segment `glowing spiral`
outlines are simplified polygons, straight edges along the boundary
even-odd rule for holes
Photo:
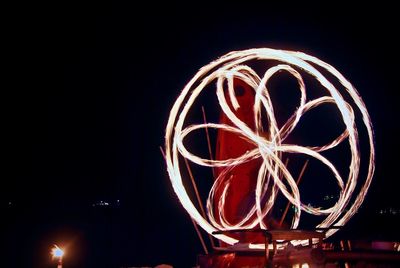
[[[231,52],[201,68],[184,88],[171,110],[166,129],[165,153],[168,172],[174,190],[184,208],[199,225],[210,234],[214,231],[223,229],[252,228],[258,225],[262,228],[266,229],[263,219],[273,206],[276,194],[279,190],[289,202],[296,207],[291,229],[298,226],[302,212],[314,215],[324,215],[325,219],[316,227],[325,228],[333,225],[342,226],[355,214],[364,199],[373,177],[375,156],[372,125],[366,107],[355,88],[332,66],[316,58],[300,52],[277,50],[266,48]],[[331,208],[316,208],[302,203],[298,186],[280,157],[282,153],[303,154],[320,161],[333,173],[340,190],[338,201]],[[303,114],[324,103],[332,103],[338,108],[346,130],[330,143],[319,147],[314,147],[286,144],[285,140],[299,122]],[[223,205],[229,182],[220,180],[230,169],[237,165],[257,158],[262,160],[257,179],[254,205],[247,214],[239,223],[231,224],[224,220]],[[207,128],[222,129],[238,135],[255,145],[255,149],[233,159],[220,160],[206,159],[191,153],[184,145],[183,141],[187,135],[193,131]],[[184,188],[179,161],[181,156],[199,165],[209,167],[226,167],[214,183],[207,201],[208,219],[203,218]],[[272,103],[267,86],[268,81],[277,71],[288,71],[298,82],[300,93],[299,107],[280,129],[276,121]],[[211,83],[215,83],[218,102],[223,112],[234,125],[227,125],[219,123],[206,123],[184,127],[188,113],[199,94]],[[368,133],[369,149],[368,169],[365,180],[352,204],[349,203],[357,185],[360,169],[360,150],[358,140],[358,132],[355,120],[355,112],[352,107],[342,96],[335,86],[317,69],[327,71],[341,83],[362,116],[362,121]],[[224,90],[224,83],[227,82],[229,100],[233,109],[239,109],[239,104],[234,94],[233,79],[240,79],[255,91],[254,112],[255,131],[250,128],[236,116],[228,103]],[[321,152],[331,149],[346,140],[348,140],[351,156],[348,177],[343,178],[335,167]],[[305,84],[299,71],[303,71],[314,77],[327,92],[324,96],[307,101]],[[273,60],[281,63],[266,70],[262,78],[245,63],[255,60],[260,61]],[[221,186],[222,182],[224,191],[219,202],[219,221],[214,217],[212,206],[212,199],[216,188]],[[268,120],[268,139],[259,135],[263,127],[261,116],[263,110]],[[230,244],[237,242],[234,238],[224,235],[214,235],[219,239]],[[263,202],[268,187],[272,189],[267,200]],[[327,238],[333,234],[336,230],[331,228],[326,234]]]

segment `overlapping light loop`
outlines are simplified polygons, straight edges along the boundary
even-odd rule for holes
[[[342,226],[353,216],[360,206],[364,199],[373,177],[375,156],[373,140],[373,131],[371,121],[364,103],[356,90],[335,68],[316,58],[300,52],[278,50],[265,48],[232,52],[203,67],[199,71],[185,87],[171,110],[166,130],[166,160],[168,172],[175,192],[184,207],[193,219],[210,234],[214,231],[224,229],[253,228],[257,226],[266,229],[263,219],[272,208],[278,192],[280,192],[296,208],[290,228],[298,227],[302,212],[314,215],[326,215],[325,219],[315,227],[326,228],[335,225]],[[302,203],[299,190],[294,178],[281,159],[282,153],[301,154],[319,161],[328,168],[335,178],[339,189],[338,200],[331,208],[317,208]],[[345,127],[344,132],[331,142],[322,146],[312,147],[285,143],[286,139],[295,128],[304,114],[316,107],[328,103],[333,104],[339,111]],[[231,223],[225,218],[224,207],[226,194],[230,186],[230,179],[226,179],[227,174],[236,166],[254,159],[263,159],[258,173],[254,205],[239,222]],[[253,144],[255,149],[235,158],[219,160],[207,159],[193,154],[184,144],[184,140],[191,132],[206,128],[221,129],[235,134]],[[180,155],[198,165],[209,167],[224,167],[210,190],[207,202],[208,220],[203,217],[193,203],[185,189],[179,163]],[[270,78],[278,72],[289,72],[298,82],[300,94],[299,105],[290,118],[279,128],[267,85]],[[216,96],[222,112],[229,118],[232,124],[212,123],[185,126],[187,115],[199,95],[210,84],[216,84]],[[236,116],[234,111],[240,107],[236,98],[233,83],[234,79],[240,79],[255,91],[254,110],[254,130]],[[362,115],[362,121],[368,135],[369,151],[368,170],[356,198],[351,198],[357,186],[360,169],[360,152],[354,108]],[[332,162],[320,153],[330,149],[345,141],[349,143],[351,158],[348,175],[343,178]],[[308,73],[318,81],[326,94],[316,99],[307,100],[306,87],[300,71]],[[245,63],[253,60],[264,61],[274,60],[281,63],[266,70],[261,77]],[[339,91],[319,70],[326,70],[341,83],[352,103],[347,103]],[[215,235],[219,239],[230,244],[237,242],[234,238],[224,235]],[[223,189],[222,194],[215,203],[215,193],[218,188]],[[266,115],[269,129],[264,129],[262,113]],[[218,215],[214,215],[214,204],[218,204]],[[331,229],[325,235],[331,236],[337,229]],[[264,132],[269,134],[267,138],[260,134]],[[228,94],[224,94],[227,86]]]

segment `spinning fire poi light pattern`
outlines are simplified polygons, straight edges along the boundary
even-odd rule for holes
[[[372,124],[364,103],[355,88],[332,66],[314,57],[301,52],[277,50],[268,48],[258,48],[229,53],[201,68],[184,88],[171,109],[166,129],[165,156],[168,172],[174,190],[183,206],[195,222],[210,234],[217,230],[260,228],[268,229],[263,220],[274,205],[277,193],[281,192],[286,199],[296,208],[293,217],[290,228],[294,229],[298,227],[302,212],[325,217],[316,227],[321,228],[328,228],[332,226],[343,226],[357,211],[365,197],[373,176],[375,155]],[[318,160],[329,169],[335,178],[339,189],[338,200],[333,206],[326,208],[318,208],[302,203],[301,194],[295,180],[282,160],[282,153],[299,154]],[[327,145],[313,147],[285,143],[286,139],[299,123],[303,115],[316,107],[328,103],[333,104],[338,110],[345,127],[344,132]],[[231,223],[225,218],[224,205],[230,181],[221,179],[234,167],[255,159],[261,159],[262,163],[258,171],[254,204],[239,222]],[[192,153],[185,146],[183,141],[190,133],[202,129],[212,129],[212,128],[233,133],[253,144],[255,148],[235,158],[214,160],[200,157]],[[202,216],[185,189],[180,164],[182,157],[200,166],[222,169],[211,188],[207,202],[207,218]],[[285,71],[291,74],[298,82],[300,94],[299,106],[283,126],[278,126],[267,83],[278,71]],[[220,123],[205,123],[194,125],[186,125],[188,114],[200,93],[210,89],[209,85],[216,85],[216,96],[221,110],[232,123],[231,125]],[[234,79],[246,83],[254,92],[254,130],[236,116],[235,112],[240,106],[235,95]],[[344,178],[330,160],[321,154],[346,141],[348,142],[351,158],[348,175]],[[358,187],[361,161],[358,130],[356,120],[356,114],[360,114],[368,136],[369,149],[368,166],[363,184]],[[308,101],[305,83],[300,72],[304,72],[316,79],[324,89],[325,95]],[[250,61],[263,61],[278,62],[280,63],[267,69],[261,76],[248,65]],[[349,98],[345,99],[334,84],[322,74],[322,70],[341,84]],[[227,235],[213,235],[218,239],[229,244],[237,243],[237,239]],[[217,201],[213,200],[217,186],[223,188],[222,193]],[[326,234],[327,238],[338,229],[329,229]],[[266,129],[262,114],[266,115],[268,125]],[[218,213],[214,213],[213,205],[217,204]],[[268,138],[260,134],[264,131],[269,133]],[[264,245],[253,245],[258,248]],[[352,198],[358,188],[358,193]]]

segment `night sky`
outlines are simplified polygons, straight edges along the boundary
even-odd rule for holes
[[[94,6],[15,6],[9,8],[3,34],[2,117],[2,154],[0,198],[2,242],[11,267],[56,267],[49,256],[50,247],[55,243],[66,246],[69,254],[65,259],[65,267],[113,267],[149,265],[168,263],[180,267],[192,267],[196,262],[196,257],[202,250],[190,220],[173,192],[159,148],[164,142],[164,133],[169,111],[182,88],[202,66],[230,51],[256,47],[267,47],[302,51],[318,57],[336,67],[358,89],[370,113],[374,127],[377,156],[375,176],[365,203],[343,233],[373,239],[400,239],[396,226],[400,215],[377,218],[381,209],[391,208],[399,211],[397,173],[400,129],[398,125],[400,113],[397,102],[398,88],[397,18],[392,7],[363,6],[359,9],[342,6],[300,6],[287,9],[276,5],[210,6],[197,2],[185,5],[148,3],[141,7],[134,5]],[[92,206],[102,201],[110,206]],[[374,224],[372,218],[380,219]]]

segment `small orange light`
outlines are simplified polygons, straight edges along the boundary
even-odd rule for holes
[[[55,245],[52,250],[53,259],[54,258],[62,258],[64,254],[64,251],[56,245]]]

